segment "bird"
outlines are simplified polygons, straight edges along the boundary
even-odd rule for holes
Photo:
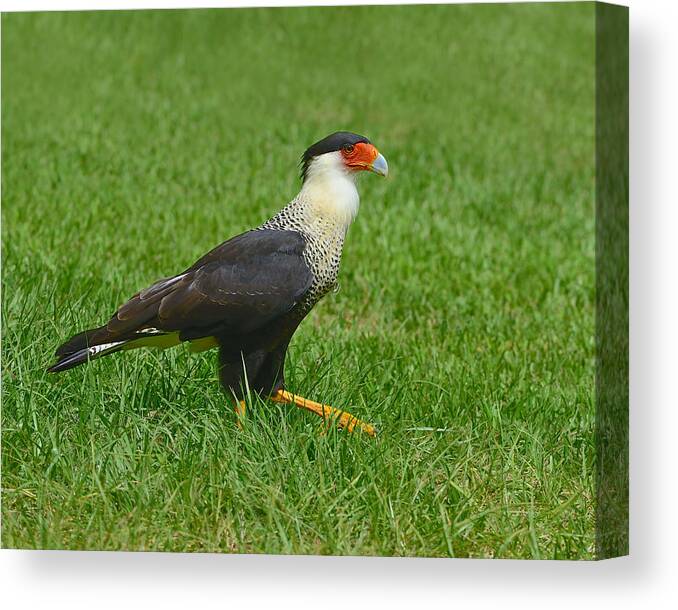
[[[286,390],[284,375],[285,358],[293,334],[318,301],[336,287],[345,237],[358,212],[360,201],[356,179],[364,171],[387,177],[389,168],[386,160],[367,137],[341,130],[318,141],[305,150],[300,161],[301,189],[291,201],[261,225],[227,240],[214,248],[181,273],[161,279],[135,294],[116,311],[105,325],[80,332],[58,347],[55,362],[47,370],[52,373],[61,372],[117,352],[141,348],[169,348],[187,342],[191,351],[196,353],[218,347],[218,368],[220,385],[233,405],[240,428],[246,414],[246,398],[249,391],[279,403],[292,404],[312,412],[350,432],[360,431],[376,437],[376,427],[357,418],[347,411],[305,398]]]

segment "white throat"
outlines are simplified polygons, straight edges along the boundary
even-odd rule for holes
[[[355,174],[346,167],[340,152],[333,152],[316,157],[307,169],[305,180],[297,199],[303,200],[310,205],[311,213],[320,220],[336,226],[343,226],[345,232],[356,217],[359,207],[359,195],[356,187]]]

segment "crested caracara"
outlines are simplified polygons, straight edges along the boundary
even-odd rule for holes
[[[319,141],[306,150],[301,159],[301,191],[287,206],[260,226],[228,240],[212,250],[183,272],[158,281],[136,294],[120,308],[104,326],[78,333],[56,350],[57,362],[49,368],[49,372],[60,372],[114,352],[145,347],[165,348],[189,341],[192,352],[219,347],[218,367],[221,384],[228,396],[234,399],[239,420],[245,412],[244,397],[248,389],[279,402],[292,403],[338,423],[350,431],[358,428],[374,436],[374,427],[359,420],[347,412],[303,398],[285,390],[283,371],[286,351],[296,329],[318,300],[335,287],[345,236],[358,211],[359,204],[356,177],[363,169],[385,176],[388,172],[387,162],[367,138],[348,132],[337,132]]]

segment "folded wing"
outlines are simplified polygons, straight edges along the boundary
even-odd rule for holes
[[[203,257],[183,273],[171,278],[163,279],[137,294],[120,308],[106,326],[111,338],[124,336],[151,327],[164,331],[180,331],[182,339],[197,338],[218,332],[249,333],[292,309],[303,297],[311,285],[314,276],[303,258],[305,240],[300,233],[293,231],[259,230],[245,233],[225,242]]]

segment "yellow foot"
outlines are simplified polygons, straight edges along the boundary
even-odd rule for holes
[[[242,423],[245,417],[246,413],[246,402],[243,400],[239,400],[235,407],[235,410],[237,421],[236,421],[238,428],[242,429]]]
[[[375,427],[360,420],[349,413],[302,397],[283,390],[279,390],[269,398],[277,402],[292,404],[311,411],[326,420],[335,421],[339,427],[346,428],[349,432],[353,432],[356,427],[373,437],[377,434]]]

